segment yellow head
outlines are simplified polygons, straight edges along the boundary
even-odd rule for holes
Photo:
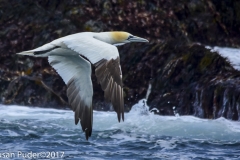
[[[111,36],[113,40],[113,43],[111,44],[118,46],[116,45],[121,45],[132,42],[149,42],[149,41],[143,38],[137,37],[138,36],[133,36],[133,35],[127,32],[119,31],[112,31],[114,32],[110,32]]]
[[[121,45],[132,42],[148,42],[148,40],[146,40],[146,39],[135,36],[134,36],[131,34],[127,32],[119,31],[113,31],[111,32],[103,32],[95,34],[94,38],[95,38],[104,42],[118,46],[119,45]]]
[[[113,39],[113,41],[120,43],[125,42],[123,41],[127,40],[130,35],[129,33],[120,31],[114,31],[109,33],[111,34],[111,35]]]

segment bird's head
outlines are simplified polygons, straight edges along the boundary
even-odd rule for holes
[[[110,32],[111,37],[112,35],[113,43],[111,44],[116,45],[121,45],[132,42],[150,42],[147,39],[141,38],[133,35],[127,32],[123,32],[117,31],[115,32]]]
[[[127,32],[117,31],[114,31],[110,32],[101,32],[96,38],[110,44],[112,44],[116,46],[121,45],[132,42],[150,42],[147,39],[141,38],[133,35]]]

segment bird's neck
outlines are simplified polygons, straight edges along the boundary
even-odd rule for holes
[[[111,32],[102,32],[98,33],[95,33],[93,37],[99,40],[109,44],[113,44],[116,43],[112,37],[110,33]]]

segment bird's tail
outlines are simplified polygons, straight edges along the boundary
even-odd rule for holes
[[[25,51],[18,53],[15,54],[22,55],[35,56],[34,53],[35,52],[31,50],[29,51]]]
[[[49,54],[50,52],[55,50],[56,49],[61,47],[54,45],[50,44],[46,44],[42,46],[32,50],[20,52],[21,53],[16,53],[19,55],[25,55],[37,57],[45,57],[49,56]]]

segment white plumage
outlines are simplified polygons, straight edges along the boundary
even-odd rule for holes
[[[85,133],[87,140],[92,132],[92,102],[93,90],[91,78],[91,66],[90,62],[95,65],[96,68],[95,73],[104,93],[106,100],[111,102],[115,111],[117,112],[119,121],[124,119],[124,111],[122,75],[120,64],[119,54],[116,46],[132,42],[149,42],[145,39],[134,36],[126,32],[102,32],[100,33],[86,32],[71,35],[57,39],[49,43],[35,49],[18,53],[21,55],[27,55],[37,57],[47,57],[50,64],[62,78],[65,83],[68,87],[67,92],[68,99],[73,111],[75,112],[75,121],[76,125],[80,121],[82,129]]]

